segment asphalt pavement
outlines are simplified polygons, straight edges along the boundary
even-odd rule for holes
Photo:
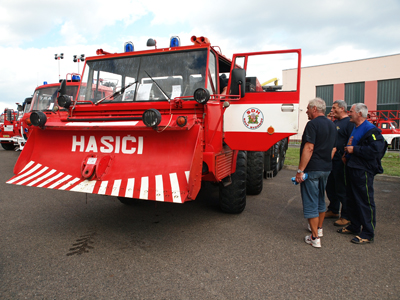
[[[303,238],[308,234],[306,221],[303,217],[299,187],[292,184],[289,179],[295,175],[293,170],[284,169],[273,179],[264,180],[264,190],[259,196],[248,196],[246,210],[240,215],[223,214],[218,207],[218,186],[205,183],[196,201],[183,204],[158,203],[150,201],[139,201],[131,206],[124,205],[112,197],[4,184],[13,174],[13,167],[18,157],[18,152],[0,150],[0,299],[400,299],[400,244],[399,239],[400,213],[400,181],[380,179],[375,181],[375,195],[377,210],[377,223],[375,243],[364,245],[350,243],[351,236],[338,234],[331,218],[325,220],[322,248],[316,249],[305,243]]]

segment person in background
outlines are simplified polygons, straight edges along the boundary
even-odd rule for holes
[[[302,136],[302,141],[300,149],[300,160],[296,177],[296,182],[300,183],[304,217],[308,219],[311,235],[305,236],[305,242],[317,248],[321,248],[321,243],[320,239],[323,235],[323,231],[322,226],[324,219],[326,209],[325,202],[325,191],[327,179],[332,168],[332,158],[336,150],[335,146],[337,133],[335,126],[332,121],[325,117],[326,104],[324,100],[317,98],[309,101],[306,112],[310,121],[307,123]],[[303,176],[304,172],[308,173],[308,179],[303,180]]]
[[[364,103],[357,103],[352,106],[349,115],[350,119],[355,125],[347,144],[345,148],[345,155],[343,159],[346,166],[347,207],[351,224],[337,231],[342,234],[352,234],[357,235],[350,241],[357,244],[366,244],[374,241],[376,222],[376,214],[374,198],[374,190],[373,183],[375,174],[384,173],[381,164],[381,158],[384,156],[387,146],[379,128],[367,121],[368,109]]]
[[[347,211],[346,202],[346,192],[344,163],[343,163],[342,158],[346,144],[349,139],[354,127],[354,123],[350,122],[347,112],[347,105],[345,101],[341,100],[336,100],[333,104],[331,111],[332,114],[335,119],[334,123],[337,130],[337,137],[336,148],[337,150],[332,160],[332,170],[328,178],[326,189],[326,193],[330,203],[325,214],[325,218],[338,218],[340,213],[340,219],[333,223],[336,226],[345,226],[350,223]]]

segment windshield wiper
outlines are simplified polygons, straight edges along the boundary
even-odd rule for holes
[[[117,91],[114,94],[106,96],[101,99],[94,104],[97,105],[108,98],[115,98],[117,96],[121,95],[126,89],[135,84],[139,82],[138,81],[134,81],[136,82],[131,83]]]
[[[144,71],[149,77],[156,85],[163,94],[169,101],[170,103],[171,99],[169,97],[158,84],[148,73],[145,69]]]

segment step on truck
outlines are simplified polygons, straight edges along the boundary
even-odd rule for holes
[[[65,97],[66,83],[61,84],[56,103],[50,111],[32,111],[29,117],[32,124],[32,132],[14,168],[14,176],[7,183],[12,184],[114,196],[126,205],[137,199],[181,203],[195,199],[204,181],[219,183],[219,198],[221,210],[228,213],[241,213],[246,205],[246,194],[261,193],[264,167],[264,152],[280,141],[298,132],[298,125],[301,49],[233,54],[232,60],[225,57],[218,46],[212,46],[207,38],[192,36],[192,45],[182,46],[178,37],[172,37],[168,48],[157,48],[156,40],[148,39],[149,50],[133,51],[133,44],[126,44],[124,53],[109,53],[99,48],[97,55],[86,59],[78,94],[75,98]],[[276,74],[276,67],[290,71],[291,80],[283,81],[283,89],[279,90],[262,88],[259,77],[270,77],[269,72]],[[105,88],[112,89],[112,93],[104,93]]]

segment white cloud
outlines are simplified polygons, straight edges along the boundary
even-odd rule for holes
[[[11,103],[0,102],[0,114],[2,114],[6,108],[8,108],[16,110],[17,106],[16,104],[14,105],[9,104]]]
[[[87,46],[79,45],[75,46],[51,47],[39,49],[24,49],[13,47],[0,47],[0,57],[4,58],[1,65],[0,80],[0,90],[2,93],[2,101],[6,103],[11,107],[17,102],[21,102],[27,97],[31,96],[38,85],[42,85],[44,81],[51,83],[58,82],[60,74],[62,80],[69,73],[78,73],[78,64],[73,62],[73,55],[85,54],[87,56],[94,56],[97,49],[102,47],[96,46]],[[54,59],[54,55],[64,53],[64,59],[59,61]],[[83,63],[79,63],[80,71],[83,69]],[[60,65],[60,72],[58,65]],[[107,48],[107,45],[103,45]]]
[[[60,27],[60,33],[63,38],[67,38],[69,42],[82,42],[82,38],[75,39],[73,36],[78,35],[82,37],[86,35],[95,36],[100,35],[104,27],[112,25],[119,21],[126,25],[135,21],[147,13],[146,9],[142,4],[142,0],[121,0],[107,1],[87,0],[83,2],[78,0],[64,1],[39,0],[33,2],[29,0],[5,0],[0,3],[0,12],[2,17],[0,21],[0,44],[8,46],[15,46],[22,45],[24,41],[31,41],[36,38],[51,31],[55,27]]]

